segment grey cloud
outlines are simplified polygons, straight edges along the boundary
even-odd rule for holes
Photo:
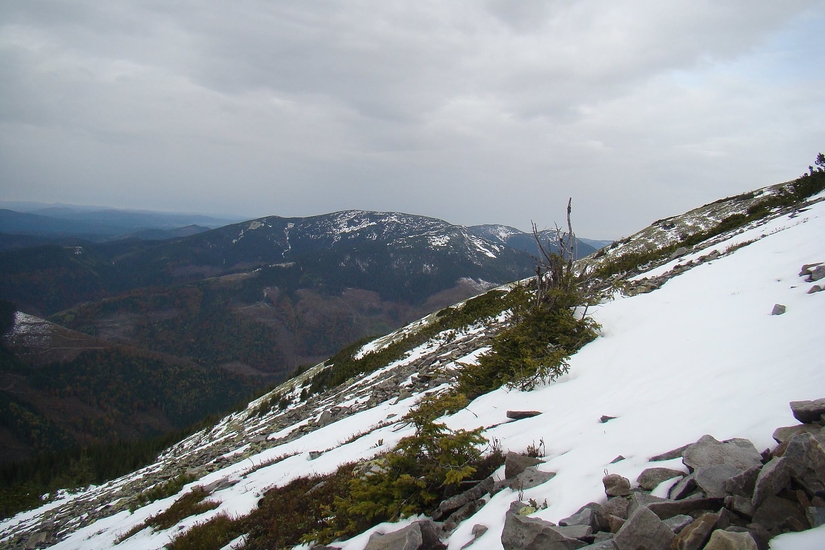
[[[182,2],[76,2],[6,2],[0,12],[0,197],[81,202],[109,201],[116,206],[218,211],[231,208],[231,213],[301,215],[352,207],[410,211],[464,223],[500,222],[522,227],[557,216],[554,206],[577,194],[583,227],[593,237],[614,236],[718,196],[790,177],[806,166],[824,136],[823,87],[811,69],[824,51],[822,1],[758,2],[635,1],[459,2],[282,2],[258,0]],[[777,75],[794,83],[782,87]]]

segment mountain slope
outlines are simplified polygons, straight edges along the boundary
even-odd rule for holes
[[[719,439],[746,437],[760,449],[772,446],[771,434],[775,427],[794,423],[788,401],[824,397],[825,373],[820,367],[824,293],[809,293],[812,285],[799,275],[800,265],[825,261],[825,201],[819,196],[803,206],[789,207],[701,241],[675,259],[662,258],[626,275],[626,284],[613,287],[644,292],[616,293],[596,307],[593,315],[602,326],[601,336],[570,359],[570,374],[529,393],[502,388],[478,398],[456,414],[441,419],[454,429],[484,427],[484,436],[517,453],[533,446],[546,455],[540,470],[557,472],[551,480],[525,492],[506,488],[448,535],[449,550],[457,550],[472,539],[472,525],[484,524],[489,529],[473,546],[498,549],[506,510],[520,496],[548,504],[533,516],[556,522],[589,501],[605,501],[601,478],[605,470],[635,479],[652,456],[694,441],[707,432]],[[507,318],[501,315],[441,331],[370,373],[303,401],[299,396],[315,375],[331,367],[322,363],[209,429],[185,440],[162,455],[157,463],[122,479],[59,500],[0,524],[0,541],[7,546],[19,545],[36,535],[56,548],[110,548],[124,534],[118,548],[160,548],[178,533],[223,513],[240,516],[251,512],[265,491],[303,475],[331,473],[344,463],[372,458],[415,430],[401,419],[425,391],[441,391],[450,385],[451,373],[476,359]],[[187,470],[199,479],[183,487],[182,495],[196,485],[208,488],[218,507],[186,518],[170,529],[136,529],[147,518],[169,508],[176,498],[161,499],[129,512],[139,493]],[[439,322],[436,314],[364,347],[354,356],[365,357]],[[404,524],[381,525],[336,547],[360,550],[373,530],[392,531]],[[507,409],[534,410],[542,414],[516,423],[504,416]],[[736,202],[726,201],[717,206],[720,221],[730,216]],[[674,243],[644,238],[645,246],[666,248]],[[775,302],[787,306],[785,315],[770,315]],[[682,468],[678,459],[655,465]],[[598,421],[603,414],[615,418],[606,423]]]
[[[473,234],[496,243],[502,244],[514,249],[523,251],[538,257],[540,254],[533,234],[523,232],[517,229],[507,226],[492,224],[473,226],[468,228]],[[575,259],[582,258],[596,252],[597,248],[592,243],[602,242],[577,238],[574,250]],[[550,230],[543,230],[538,233],[541,240],[550,250],[554,250],[555,232]]]

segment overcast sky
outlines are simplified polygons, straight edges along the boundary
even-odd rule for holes
[[[543,228],[563,220],[566,197],[574,197],[574,226],[579,235],[602,239],[624,237],[656,220],[734,193],[798,177],[825,146],[825,0],[563,0],[533,1],[327,0],[67,1],[7,0],[0,3],[0,200],[26,200],[247,216],[303,216],[353,208],[422,214],[461,224],[502,223],[528,230],[531,219]]]

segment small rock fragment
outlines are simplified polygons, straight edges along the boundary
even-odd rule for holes
[[[526,411],[508,410],[506,413],[507,418],[515,420],[519,420],[534,417],[543,414],[539,411]]]
[[[786,306],[782,304],[775,304],[771,312],[771,315],[781,315],[785,313],[786,311]]]

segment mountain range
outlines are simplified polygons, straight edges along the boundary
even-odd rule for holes
[[[7,450],[0,458],[5,462],[23,459],[37,453],[121,439],[134,440],[180,428],[273,385],[303,365],[314,364],[346,345],[370,335],[383,334],[421,316],[503,283],[529,275],[535,262],[530,253],[504,242],[486,239],[477,228],[466,228],[435,219],[398,213],[348,211],[306,218],[264,217],[176,238],[160,240],[120,239],[104,242],[77,240],[0,251],[0,299],[13,303],[21,315],[40,320],[28,324],[62,335],[33,347],[16,337],[5,341],[12,358],[0,368],[3,377],[0,440]],[[125,368],[149,378],[125,393],[111,389],[123,383]],[[161,379],[167,388],[181,390],[161,398],[148,397]],[[91,212],[101,219],[120,219],[120,213]],[[184,397],[198,388],[199,399]],[[83,211],[72,215],[86,224]]]
[[[533,468],[515,481],[500,462],[491,465],[492,478],[473,477],[484,462],[456,463],[452,477],[478,483],[458,515],[447,501],[424,495],[424,514],[445,519],[430,536],[430,547],[525,548],[512,540],[515,522],[533,525],[549,538],[562,520],[569,526],[588,510],[614,510],[608,531],[568,529],[565,547],[622,548],[639,516],[673,540],[678,530],[688,529],[682,538],[708,524],[700,549],[713,529],[742,533],[737,540],[783,549],[821,548],[825,526],[800,533],[781,533],[812,527],[822,510],[820,495],[790,475],[773,474],[781,454],[772,438],[785,438],[774,428],[795,423],[788,401],[821,399],[825,390],[825,372],[821,368],[821,285],[814,280],[825,260],[825,178],[820,175],[724,199],[655,224],[575,264],[577,274],[593,298],[575,316],[592,315],[600,336],[569,357],[568,371],[524,388],[506,384],[461,404],[455,391],[467,371],[484,362],[506,332],[527,318],[512,305],[525,287],[514,282],[429,315],[383,337],[356,344],[299,373],[266,394],[166,450],[148,466],[102,485],[47,496],[50,502],[0,523],[2,548],[36,547],[105,549],[290,547],[320,539],[341,550],[396,548],[424,516],[382,518],[383,487],[400,491],[425,486],[428,472],[416,477],[392,470],[430,464],[436,451],[462,452],[469,441],[482,456],[527,455]],[[739,502],[736,486],[702,477],[684,450],[697,440],[740,449],[753,446],[756,483],[771,495]],[[628,492],[610,496],[606,473],[631,481],[652,468],[667,469],[671,476],[647,491],[628,481]],[[342,243],[351,232],[370,231],[370,217],[358,215],[329,222],[337,231],[329,241]],[[268,225],[264,220],[221,235],[215,242],[240,242]],[[661,501],[695,512],[695,517],[649,516]],[[489,240],[477,246],[471,238],[458,241],[479,257],[498,253]],[[784,428],[814,441],[821,426],[810,423]],[[186,261],[213,262],[206,246]],[[282,253],[299,240],[284,236],[276,250]],[[289,227],[272,221],[272,242]],[[787,511],[798,523],[770,523]],[[669,497],[676,485],[689,498]],[[21,333],[18,319],[9,333],[12,338]],[[347,513],[354,523],[335,523]],[[764,511],[764,506],[783,507],[781,512]],[[717,460],[712,475],[724,475]],[[776,475],[774,486],[759,479]],[[374,500],[358,501],[360,490]],[[736,467],[727,476],[746,475]],[[417,448],[416,460],[403,462]]]

